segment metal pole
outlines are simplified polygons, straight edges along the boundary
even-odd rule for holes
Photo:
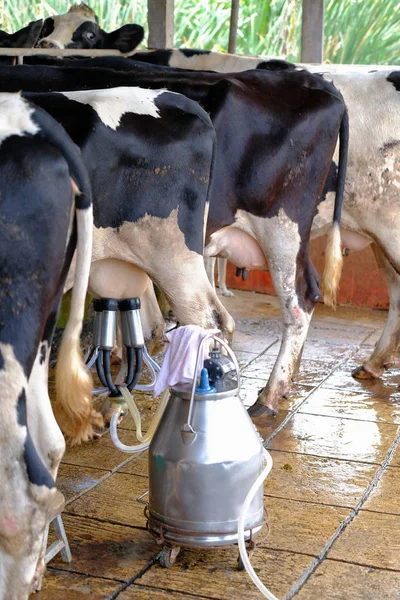
[[[230,28],[229,35],[228,52],[232,54],[236,53],[236,42],[238,25],[239,9],[239,0],[232,0],[231,9]]]

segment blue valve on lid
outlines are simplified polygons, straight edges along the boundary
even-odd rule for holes
[[[199,386],[197,386],[195,390],[196,394],[209,394],[214,393],[216,392],[216,388],[212,386],[210,386],[209,381],[209,376],[208,371],[206,368],[202,368],[200,376],[200,381]]]

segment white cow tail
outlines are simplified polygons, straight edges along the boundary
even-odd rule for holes
[[[336,307],[336,300],[343,263],[343,257],[341,249],[341,244],[340,223],[344,191],[347,163],[349,132],[349,123],[347,110],[346,108],[342,118],[340,130],[339,160],[336,187],[336,192],[335,203],[332,227],[328,235],[325,262],[325,266],[321,285],[325,304],[332,307]]]
[[[62,430],[72,445],[93,438],[93,423],[102,427],[102,416],[94,411],[92,407],[92,395],[93,381],[90,373],[85,367],[80,346],[80,337],[84,313],[87,288],[91,262],[93,217],[92,212],[92,204],[88,208],[76,208],[77,232],[76,266],[69,318],[63,334],[58,356],[56,375],[56,385],[57,399],[54,405],[55,416]]]

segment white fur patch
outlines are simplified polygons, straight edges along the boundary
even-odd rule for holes
[[[105,125],[116,130],[123,115],[130,112],[137,114],[146,115],[156,118],[160,118],[159,110],[155,103],[155,99],[167,90],[153,90],[136,87],[120,87],[116,88],[86,91],[60,92],[71,100],[91,105]]]
[[[31,116],[34,111],[26,101],[21,97],[19,93],[0,93],[0,144],[9,137],[13,135],[23,136],[27,134],[35,134],[39,131],[39,127],[32,120]]]
[[[77,10],[69,11],[65,14],[61,15],[56,15],[52,17],[54,22],[54,28],[51,34],[42,40],[53,42],[60,49],[65,48],[66,45],[72,42],[72,38],[76,30],[85,22],[90,21],[96,24],[96,19],[94,13],[92,14],[83,8],[82,10]]]

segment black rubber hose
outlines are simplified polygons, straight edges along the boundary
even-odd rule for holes
[[[113,396],[119,396],[120,394],[118,389],[115,385],[112,379],[111,372],[111,350],[103,350],[103,361],[104,373],[106,381],[106,384],[110,391]]]
[[[134,378],[135,373],[134,369],[135,365],[135,357],[134,348],[132,347],[126,347],[127,351],[127,362],[128,366],[127,371],[127,375],[125,381],[125,383],[129,390],[129,385],[130,385]]]
[[[108,387],[107,380],[106,381],[103,365],[103,350],[99,349],[98,355],[96,361],[96,368],[98,376],[101,382],[104,387]]]
[[[132,390],[136,385],[137,384],[141,374],[142,369],[143,353],[143,348],[135,348],[135,359],[136,357],[135,371],[133,379],[127,386],[128,390],[131,392]]]

